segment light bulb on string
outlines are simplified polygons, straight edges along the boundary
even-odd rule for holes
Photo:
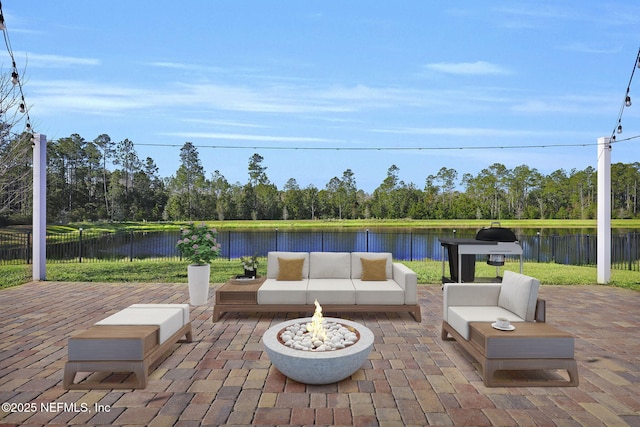
[[[627,95],[625,99],[625,105],[626,107],[630,107],[632,104],[632,103],[631,99],[629,95]]]
[[[18,68],[16,64],[14,56],[9,40],[9,35],[6,27],[5,18],[2,9],[2,4],[0,0],[0,28],[4,33],[4,40],[6,48],[12,63],[11,71],[11,83],[18,88],[21,98],[18,110],[20,113],[25,114],[25,123],[27,132],[32,133],[33,131],[31,124],[26,102],[24,97],[23,90],[19,77]],[[7,113],[0,108],[0,114]]]
[[[620,125],[622,124],[618,125],[617,129],[617,133],[620,134],[622,133],[622,125]]]

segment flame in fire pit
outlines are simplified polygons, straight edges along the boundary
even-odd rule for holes
[[[328,337],[324,326],[323,325],[323,321],[322,308],[316,299],[314,302],[315,306],[314,314],[312,317],[311,322],[307,323],[307,331],[312,333],[312,341],[317,339],[323,341]]]

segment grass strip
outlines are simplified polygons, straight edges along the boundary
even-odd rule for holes
[[[124,282],[187,283],[187,265],[186,261],[156,260],[136,260],[132,262],[124,261],[108,261],[73,263],[47,263],[47,281],[94,282]],[[572,266],[550,263],[524,263],[523,273],[537,278],[545,285],[592,285],[597,283],[597,267],[587,266]],[[401,262],[416,272],[419,284],[440,284],[442,276],[442,263],[438,261],[404,261]],[[31,281],[32,274],[31,265],[1,265],[0,270],[0,288],[15,286]],[[211,264],[211,283],[224,283],[231,277],[242,273],[242,267],[239,260],[216,259]],[[640,291],[640,271],[612,270],[610,285]],[[496,268],[479,261],[476,264],[476,279],[495,277]],[[508,262],[501,272],[505,270],[519,271],[519,262]],[[262,257],[258,271],[260,275],[266,274],[266,259]],[[448,264],[445,264],[445,275],[448,276]]]

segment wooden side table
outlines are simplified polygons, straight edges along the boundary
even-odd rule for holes
[[[252,280],[241,280],[231,279],[219,288],[216,289],[212,320],[215,322],[225,313],[231,311],[238,311],[239,306],[244,306],[241,308],[246,309],[246,306],[257,306],[257,291],[267,278],[263,276]]]
[[[528,322],[514,322],[515,331],[500,331],[492,327],[490,322],[470,322],[470,341],[459,343],[482,365],[484,384],[489,386],[578,386],[577,364],[574,358],[574,337],[570,334],[555,328],[546,323]],[[569,377],[569,381],[560,380],[520,381],[501,381],[493,379],[496,370],[555,370],[567,370]]]

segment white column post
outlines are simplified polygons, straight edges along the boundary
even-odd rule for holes
[[[598,195],[597,220],[597,283],[602,284],[606,284],[610,281],[611,267],[611,151],[610,138],[602,137],[597,139],[598,159],[598,173],[597,177],[598,181],[597,191]]]
[[[37,281],[46,280],[46,174],[47,158],[46,154],[47,144],[46,135],[40,134],[34,134],[33,139],[33,280]]]

